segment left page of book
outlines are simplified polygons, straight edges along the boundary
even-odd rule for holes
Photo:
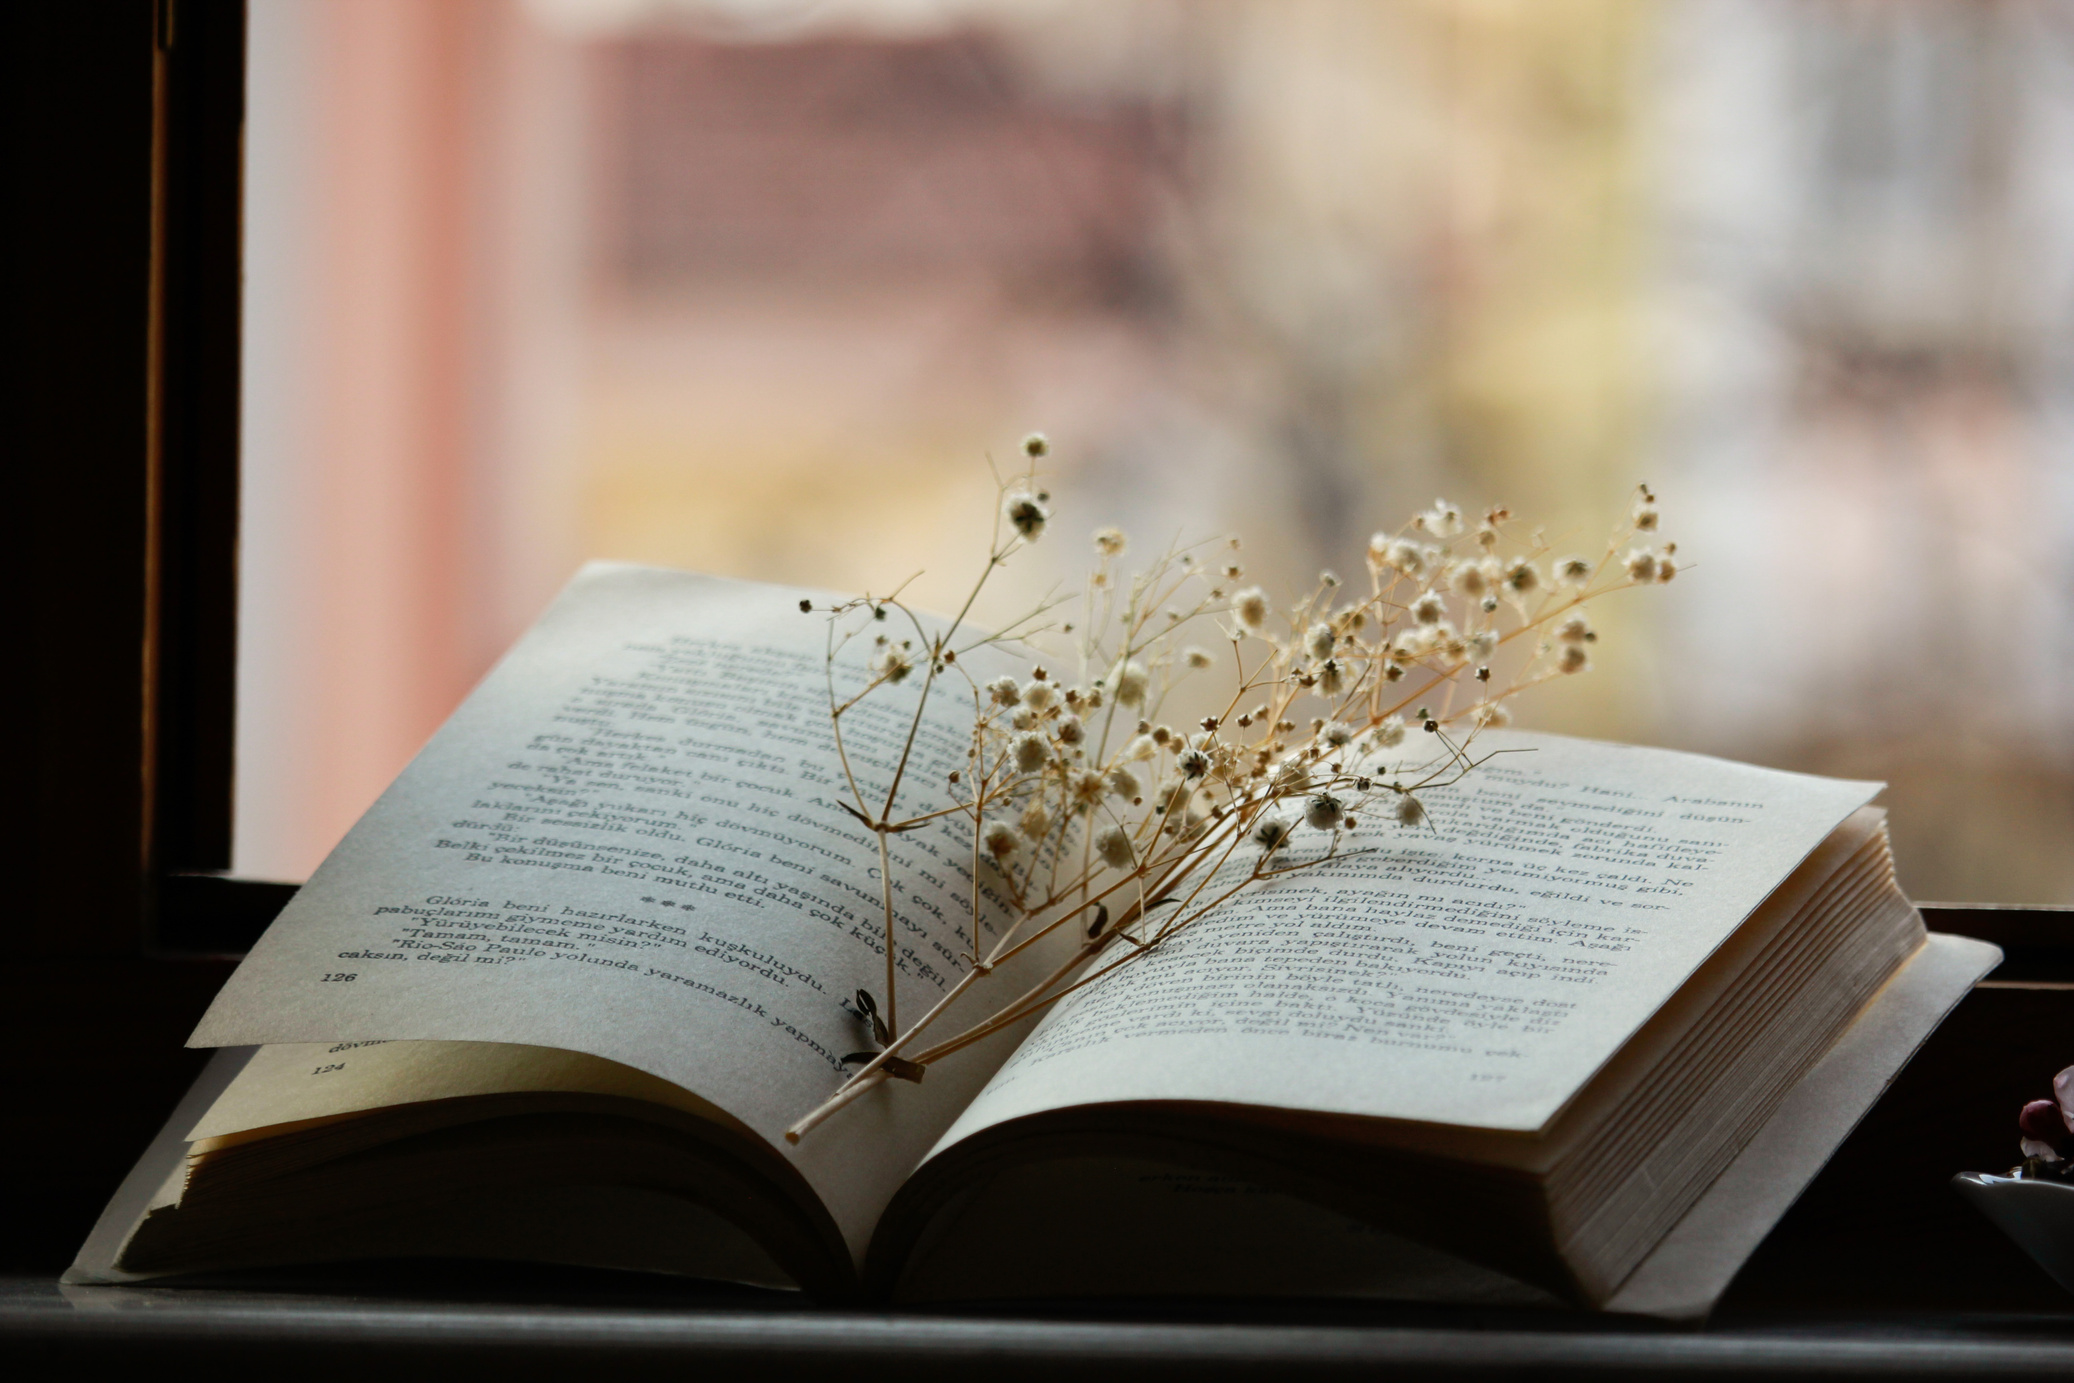
[[[825,619],[798,611],[803,591],[610,563],[582,572],[349,833],[240,966],[190,1040],[197,1046],[422,1039],[515,1043],[590,1053],[651,1073],[712,1101],[793,1159],[859,1249],[886,1199],[1013,1046],[1012,1032],[968,1061],[933,1067],[925,1083],[888,1082],[797,1147],[781,1131],[838,1088],[844,1055],[872,1046],[865,1025],[843,1002],[862,985],[884,1000],[885,968],[877,844],[838,804],[844,771],[830,731]],[[893,838],[899,1010],[918,1015],[958,978],[971,951],[971,830],[956,813]],[[917,812],[948,806],[946,775],[966,762],[973,696],[962,675],[942,680],[913,739],[902,805]],[[865,791],[882,799],[914,719],[916,687],[875,693],[843,717],[849,767]],[[838,685],[862,686],[869,636],[842,655]],[[1022,669],[984,648],[961,661],[975,678]]]

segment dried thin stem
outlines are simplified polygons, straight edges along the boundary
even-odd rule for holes
[[[830,723],[848,794],[842,804],[877,840],[885,950],[883,1003],[860,991],[857,1002],[885,1020],[878,1048],[827,1100],[786,1132],[795,1141],[887,1078],[920,1079],[928,1066],[1030,1017],[1167,945],[1253,887],[1384,847],[1342,848],[1348,834],[1379,814],[1400,828],[1436,829],[1423,803],[1511,748],[1475,752],[1476,740],[1523,691],[1585,670],[1597,638],[1583,610],[1610,592],[1665,582],[1677,572],[1676,545],[1627,546],[1658,527],[1654,496],[1645,487],[1599,557],[1551,559],[1542,536],[1511,545],[1508,511],[1492,508],[1475,525],[1445,501],[1369,544],[1367,593],[1354,597],[1329,572],[1279,618],[1265,592],[1241,583],[1236,539],[1213,561],[1208,546],[1171,543],[1126,584],[1115,569],[1126,539],[1113,528],[1096,533],[1097,565],[1079,599],[1078,681],[1067,686],[1036,663],[1054,596],[1002,631],[957,641],[990,576],[1048,526],[1050,498],[1031,471],[1005,479],[996,471],[1000,499],[984,565],[952,621],[935,632],[894,593],[847,602],[829,612],[827,670]],[[953,821],[968,830],[970,938],[962,972],[913,1024],[900,1027],[897,988],[901,970],[891,836]],[[966,678],[974,707],[970,751],[947,800],[901,816],[937,679],[953,671]],[[919,672],[913,706],[883,790],[867,800],[844,734],[844,716]],[[1185,732],[1156,722],[1188,677],[1218,662],[1178,640],[1208,620],[1232,650],[1222,708]],[[956,1034],[916,1051],[920,1037],[1043,946],[1056,948],[1037,979],[983,1009]],[[845,697],[839,685],[842,654],[892,612],[913,628],[913,640],[876,634],[868,675]],[[1027,680],[1003,675],[981,686],[964,660],[982,650],[1016,650],[1034,659]],[[1282,851],[1299,825],[1326,833],[1319,853],[1295,859]],[[1437,752],[1415,753],[1410,736],[1431,733]],[[1249,840],[1262,848],[1249,868],[1235,865]],[[1032,465],[1048,448],[1035,437],[1024,448]],[[1069,946],[1059,939],[1068,925],[1085,933]],[[1006,915],[990,922],[989,897]]]

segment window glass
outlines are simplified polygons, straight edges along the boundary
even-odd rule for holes
[[[1359,571],[1365,538],[1441,495],[1533,515],[1562,546],[1589,546],[1647,480],[1689,567],[1670,588],[1606,603],[1595,675],[1547,689],[1526,723],[1887,781],[1904,883],[1920,898],[2074,901],[2074,409],[2074,26],[2059,7],[1962,3],[1254,0],[253,0],[248,156],[245,514],[238,867],[302,878],[581,560],[604,556],[848,590],[916,581],[923,603],[949,604],[982,554],[996,458],[1034,427],[1055,441],[1056,534],[979,611],[1002,621],[1081,565],[1086,532],[1116,522],[1146,544],[1180,533],[1240,532],[1254,576],[1289,589],[1328,567]]]

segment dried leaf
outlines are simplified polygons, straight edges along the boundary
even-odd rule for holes
[[[874,1039],[883,1047],[891,1043],[891,1034],[872,995],[866,989],[860,988],[856,991],[854,1002],[861,1015],[868,1021]]]

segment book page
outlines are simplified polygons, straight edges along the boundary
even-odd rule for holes
[[[886,1198],[1013,1043],[1013,1034],[967,1061],[934,1066],[923,1085],[891,1081],[794,1148],[781,1131],[838,1088],[844,1055],[871,1047],[867,1025],[844,1004],[860,985],[886,1000],[877,844],[837,803],[843,773],[829,727],[825,618],[799,612],[803,591],[604,563],[586,569],[365,815],[253,949],[190,1039],[197,1046],[425,1039],[528,1044],[603,1056],[684,1087],[750,1126],[798,1164],[857,1246]],[[961,974],[971,948],[971,830],[956,814],[892,839],[900,1014],[917,1016]],[[942,680],[915,741],[902,806],[917,813],[949,805],[946,774],[965,765],[973,703],[963,677]],[[903,750],[921,678],[871,696],[843,718],[851,768],[867,792],[882,796]],[[987,649],[960,664],[977,678],[1024,669]],[[844,654],[846,687],[862,686],[869,637]]]
[[[1878,784],[1807,777],[1676,752],[1516,732],[1480,735],[1476,751],[1511,749],[1453,786],[1426,794],[1431,828],[1363,827],[1351,841],[1360,852],[1267,883],[1056,1005],[939,1146],[1020,1114],[1107,1101],[1218,1101],[1526,1132],[1539,1130],[1832,829],[1877,792]]]
[[[407,1104],[506,1093],[569,1092],[617,1096],[670,1107],[731,1128],[738,1125],[726,1112],[677,1085],[619,1064],[570,1050],[502,1043],[360,1041],[335,1043],[279,1044],[258,1047],[233,1081],[187,1132],[196,1145],[237,1140],[239,1135]]]

